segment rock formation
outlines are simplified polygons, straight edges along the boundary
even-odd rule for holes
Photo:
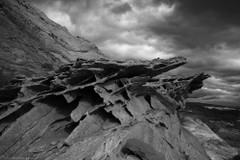
[[[85,160],[89,159],[96,160],[124,160],[184,160],[188,159],[193,160],[209,160],[208,156],[196,137],[186,129],[182,127],[178,117],[178,110],[184,107],[186,97],[195,90],[202,87],[202,81],[208,77],[208,75],[200,74],[188,77],[172,77],[164,76],[163,73],[187,63],[185,59],[180,57],[165,60],[157,59],[150,61],[139,61],[135,60],[121,61],[112,61],[104,59],[96,60],[89,60],[79,59],[74,63],[64,65],[47,77],[29,78],[17,77],[11,81],[11,85],[0,90],[0,158],[5,159],[23,158],[57,160]]]
[[[96,46],[92,43],[82,38],[73,36],[68,32],[66,28],[59,25],[48,19],[42,12],[21,0],[0,0],[0,88],[9,82],[10,79],[20,74],[30,77],[34,75],[40,76],[45,75],[47,72],[57,68],[63,64],[75,61],[77,58],[92,59],[98,59],[103,56]]]

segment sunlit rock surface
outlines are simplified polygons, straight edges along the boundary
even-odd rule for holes
[[[96,46],[92,43],[82,38],[72,36],[65,27],[60,26],[49,19],[42,12],[21,0],[0,0],[0,88],[9,82],[10,79],[20,74],[30,77],[34,75],[40,76],[42,75],[46,75],[47,72],[57,68],[63,64],[75,61],[77,58],[92,59],[99,59],[103,56]]]
[[[19,157],[37,159],[60,160],[84,160],[91,159],[112,160],[116,159],[123,160],[184,160],[188,159],[193,160],[208,160],[210,159],[205,150],[196,137],[189,131],[181,126],[178,116],[178,110],[185,107],[185,100],[193,91],[202,87],[202,82],[209,75],[201,74],[188,77],[164,76],[163,73],[187,63],[185,59],[180,57],[165,60],[157,59],[150,61],[139,61],[135,60],[123,61],[111,61],[104,59],[91,61],[89,60],[78,59],[75,63],[62,66],[51,75],[45,77],[31,78],[17,77],[11,81],[11,85],[0,90],[0,157],[3,159],[13,159]]]

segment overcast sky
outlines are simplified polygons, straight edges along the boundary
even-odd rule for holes
[[[181,69],[177,70],[178,73],[186,74],[202,72],[209,73],[212,77],[207,80],[203,89],[193,96],[208,102],[215,102],[228,105],[236,105],[240,106],[240,0],[234,0],[229,1],[225,0],[40,0],[28,0],[46,14],[52,20],[66,27],[74,35],[79,35],[93,42],[107,55],[113,58],[130,58],[151,59],[159,57],[162,58],[167,58],[175,56],[183,56],[187,58],[190,63]]]

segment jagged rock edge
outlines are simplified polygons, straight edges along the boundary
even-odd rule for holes
[[[150,123],[155,110],[163,110],[168,115],[174,115],[177,110],[184,106],[184,100],[188,95],[188,93],[200,88],[202,85],[202,80],[206,79],[209,76],[204,74],[182,78],[152,78],[166,71],[177,67],[186,63],[184,58],[179,57],[167,60],[139,61],[118,62],[105,60],[93,61],[78,60],[75,64],[66,65],[61,68],[52,75],[47,78],[34,79],[27,79],[21,84],[14,84],[10,87],[17,87],[21,86],[20,92],[23,91],[23,97],[15,97],[12,101],[0,103],[2,104],[1,110],[4,107],[13,105],[14,107],[6,114],[1,114],[1,121],[15,113],[25,105],[32,104],[32,109],[36,108],[34,105],[41,103],[50,105],[44,101],[50,97],[63,97],[68,105],[72,103],[76,100],[76,95],[71,97],[72,92],[80,91],[88,88],[98,94],[103,101],[98,104],[94,104],[92,108],[82,115],[75,123],[79,123],[79,125],[73,129],[71,134],[64,140],[60,148],[69,148],[65,146],[73,146],[75,141],[81,141],[88,138],[86,137],[79,137],[79,132],[81,132],[87,128],[82,128],[84,122],[91,125],[92,121],[96,122],[96,120],[101,121],[100,115],[98,115],[98,111],[101,110],[101,114],[117,118],[108,121],[114,121],[114,124],[109,123],[106,125],[110,125],[110,129],[115,130],[118,128],[130,126],[145,119]],[[135,108],[134,104],[139,100],[136,98],[134,103],[131,107],[129,104],[122,104],[122,107],[132,120],[127,121],[121,118],[121,115],[117,115],[116,111],[113,113],[115,102],[120,103],[124,103],[124,101],[130,101],[135,97],[148,96],[149,94],[156,96],[159,102],[155,102],[154,98],[150,99],[149,103],[146,101],[150,107],[150,112],[145,108],[147,105],[142,108]],[[45,85],[42,89],[51,88],[49,90],[37,93],[33,96],[32,91],[29,86],[38,90],[40,85]],[[0,137],[0,141],[6,141],[7,134],[10,129],[5,128]],[[86,71],[84,76],[84,74],[76,78],[75,75],[84,73],[82,71]],[[160,108],[156,108],[160,106],[149,104],[151,103],[157,103],[161,105]],[[5,156],[8,148],[0,153]],[[110,93],[111,87],[115,87],[114,92]],[[164,127],[167,127],[164,123],[157,121]],[[85,77],[82,81],[78,81],[81,76]],[[93,74],[95,77],[95,82],[91,80]],[[129,74],[129,71],[135,71],[133,75]],[[99,75],[100,72],[107,74],[103,76]],[[116,83],[121,85],[116,90]],[[108,71],[105,71],[110,69],[110,73],[105,73]],[[14,122],[12,126],[17,125]],[[104,127],[109,130],[108,126]],[[70,93],[70,96],[65,96]],[[46,83],[50,85],[47,87]],[[18,82],[16,80],[12,82]],[[125,93],[121,95],[124,91]],[[65,117],[66,119],[69,115]],[[95,116],[95,118],[90,118]]]

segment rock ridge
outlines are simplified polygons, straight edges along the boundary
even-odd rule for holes
[[[193,91],[202,87],[202,81],[209,76],[203,73],[186,77],[170,76],[165,76],[164,73],[185,64],[187,59],[180,57],[176,57],[167,60],[157,59],[150,61],[131,60],[123,61],[116,61],[104,59],[94,60],[77,59],[76,62],[64,65],[47,77],[35,77],[31,78],[17,77],[11,81],[10,86],[0,89],[0,158],[7,159],[22,157],[33,159],[62,160],[84,160],[89,159],[114,160],[183,160],[187,159],[194,160],[208,160],[210,159],[196,137],[181,125],[178,115],[178,111],[185,107],[185,100]]]

